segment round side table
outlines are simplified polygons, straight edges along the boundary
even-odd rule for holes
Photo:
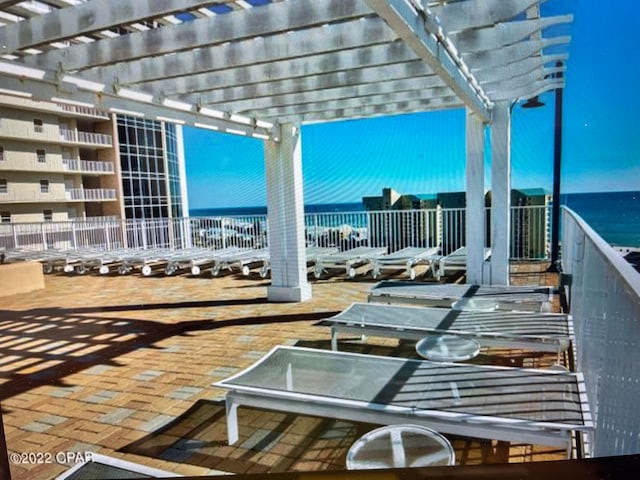
[[[434,335],[425,338],[416,343],[416,352],[423,358],[434,361],[451,362],[463,361],[471,359],[478,355],[480,349],[480,345],[476,340],[454,335]]]
[[[416,425],[391,425],[372,430],[364,435],[354,443],[347,453],[346,465],[348,470],[395,468],[437,466],[453,465],[455,461],[455,452],[450,442],[441,434],[431,429]]]

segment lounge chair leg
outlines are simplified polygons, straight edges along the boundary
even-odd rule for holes
[[[337,340],[338,332],[334,329],[332,327],[331,340],[331,347],[333,351],[337,351],[338,349]]]
[[[408,276],[410,280],[415,280],[416,276],[416,272],[415,268],[411,267],[409,267],[407,271],[407,276]]]
[[[228,395],[225,401],[226,405],[227,428],[228,434],[228,444],[231,445],[235,444],[239,438],[238,424],[237,417],[237,410],[238,406]]]
[[[261,278],[265,278],[268,276],[269,272],[269,267],[266,265],[265,265],[261,267],[259,271]]]

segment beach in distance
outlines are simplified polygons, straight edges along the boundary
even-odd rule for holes
[[[615,246],[640,247],[640,190],[629,192],[602,192],[561,194],[561,203],[577,213],[608,243]],[[267,206],[256,206],[254,207],[222,208],[208,208],[190,209],[190,217],[243,216],[250,216],[267,215]],[[309,214],[318,213],[336,213],[359,212],[365,211],[362,202],[351,202],[349,203],[337,203],[305,205],[305,213]]]

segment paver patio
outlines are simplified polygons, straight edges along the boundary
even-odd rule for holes
[[[90,451],[185,475],[343,469],[347,449],[358,437],[375,426],[246,408],[239,409],[240,441],[232,447],[227,445],[223,391],[210,385],[248,366],[278,344],[330,349],[329,329],[314,324],[358,301],[366,301],[366,292],[374,281],[333,279],[313,282],[314,300],[298,304],[266,302],[267,280],[256,277],[226,276],[217,278],[51,275],[46,277],[46,288],[34,293],[0,298],[0,399],[9,451],[53,453],[53,463],[12,464],[12,479],[52,479],[71,465],[54,459],[57,452]],[[451,437],[459,464],[524,461],[563,458],[564,453],[555,449]],[[556,357],[485,348],[475,361],[541,367],[554,362]],[[366,344],[351,342],[341,346],[341,350],[415,357],[412,342],[371,339]],[[544,263],[513,268],[514,283],[555,284],[556,280],[544,273]]]

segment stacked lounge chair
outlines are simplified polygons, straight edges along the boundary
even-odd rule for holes
[[[373,265],[371,273],[374,279],[378,278],[383,271],[405,269],[405,274],[410,280],[414,280],[416,276],[416,271],[415,267],[418,265],[427,265],[433,268],[440,257],[438,247],[427,248],[411,247],[407,247],[391,253],[381,256],[375,256],[369,260]]]
[[[370,263],[376,258],[386,254],[388,248],[384,247],[357,247],[345,251],[329,254],[320,254],[315,257],[314,277],[320,278],[330,269],[342,269],[349,278],[353,278],[357,275],[356,267]]]

